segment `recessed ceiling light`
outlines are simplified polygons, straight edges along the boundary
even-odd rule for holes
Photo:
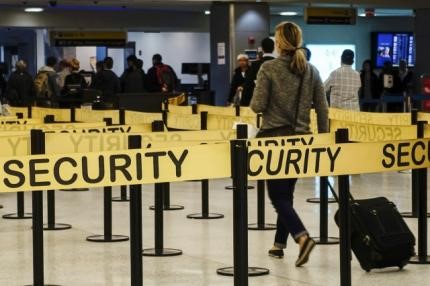
[[[298,12],[290,11],[284,11],[286,12],[281,12],[280,15],[283,16],[297,16],[298,14]]]
[[[36,13],[43,12],[44,10],[43,8],[39,7],[27,7],[29,8],[25,8],[24,11],[30,13]]]
[[[206,14],[204,15],[210,15],[211,13],[211,11],[210,10],[206,10],[204,13]]]

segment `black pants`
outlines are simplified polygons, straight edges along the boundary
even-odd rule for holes
[[[297,179],[279,179],[277,180],[268,180],[267,182],[269,197],[274,207],[278,214],[276,235],[275,236],[275,246],[281,248],[286,248],[287,240],[290,233],[295,240],[308,233],[293,206],[294,192]]]

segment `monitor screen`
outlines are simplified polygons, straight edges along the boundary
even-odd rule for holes
[[[411,33],[403,33],[379,32],[373,34],[373,40],[372,51],[374,55],[374,61],[377,67],[383,67],[384,63],[388,61],[392,63],[395,66],[399,66],[400,60],[406,60],[409,66],[411,67],[415,66],[415,36]]]
[[[310,63],[312,64],[319,70],[321,78],[324,81],[329,77],[332,72],[341,66],[341,56],[344,50],[349,49],[355,52],[356,48],[355,45],[349,44],[309,44],[305,46],[311,51],[311,56]],[[355,69],[355,62],[352,68]]]
[[[208,63],[182,63],[182,74],[185,74],[198,75],[199,73],[204,74],[209,74],[210,72],[210,64]]]

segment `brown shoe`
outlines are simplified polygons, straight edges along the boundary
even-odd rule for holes
[[[296,267],[300,267],[307,263],[309,259],[309,257],[312,251],[316,244],[316,243],[312,238],[308,237],[305,242],[301,250],[298,258],[295,264]]]

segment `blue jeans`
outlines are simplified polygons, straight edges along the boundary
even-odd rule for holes
[[[303,235],[308,234],[300,218],[296,212],[293,206],[294,192],[297,179],[280,179],[276,180],[267,180],[268,194],[275,209],[278,214],[277,223],[277,228],[275,238],[275,246],[282,249],[286,248],[287,240],[290,233],[295,240],[296,240]]]

